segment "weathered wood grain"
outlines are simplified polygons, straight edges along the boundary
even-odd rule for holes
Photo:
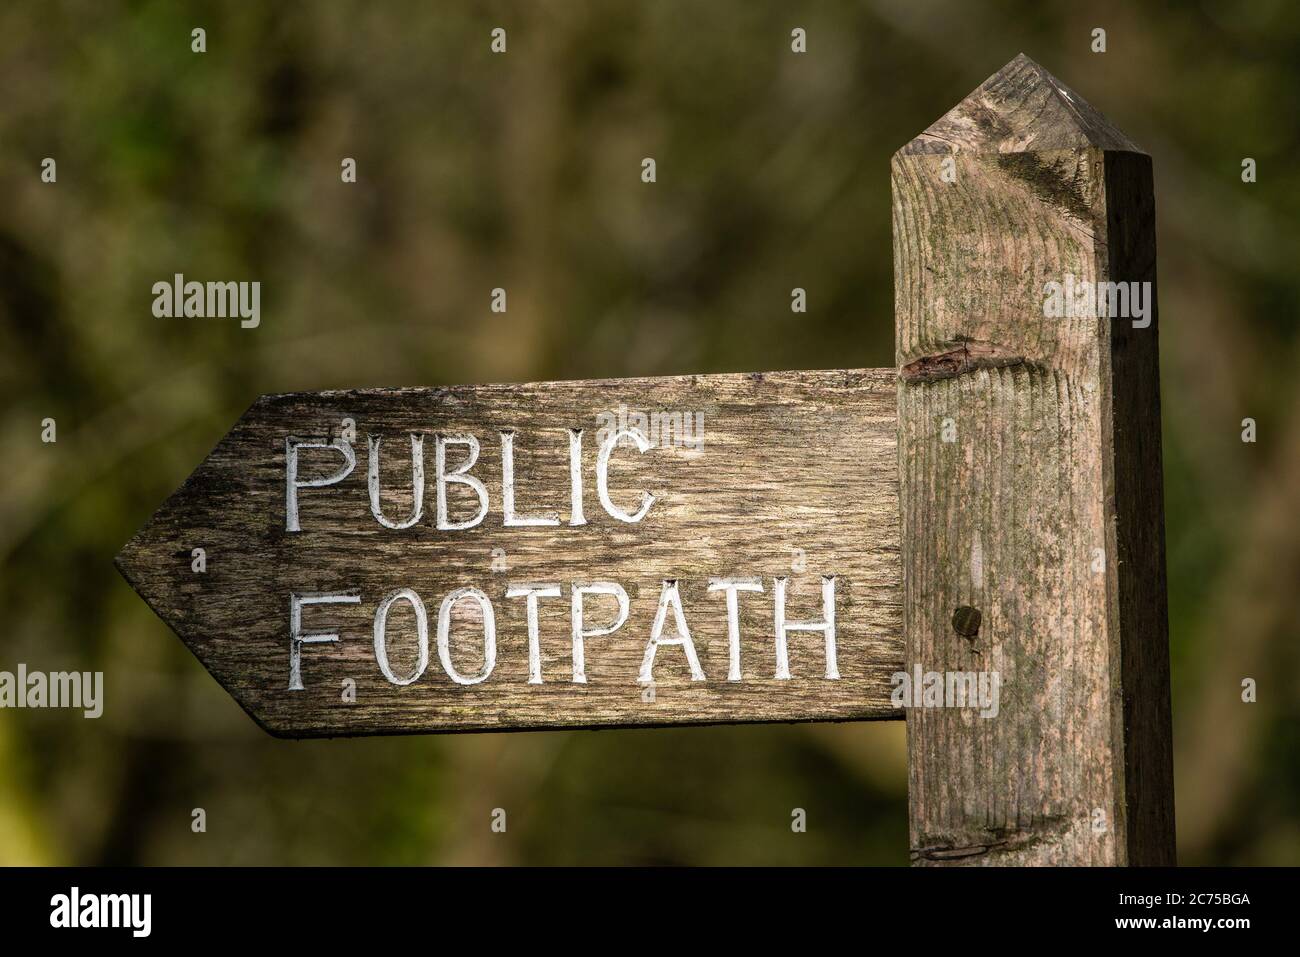
[[[727,375],[263,396],[117,557],[122,574],[262,727],[283,736],[901,717],[890,701],[890,677],[902,664],[894,370]],[[389,683],[376,664],[371,623],[379,600],[394,589],[411,587],[422,597],[433,630],[442,598],[462,585],[481,588],[493,602],[497,627],[496,668],[480,685],[455,685],[433,650],[424,676],[404,687]],[[657,498],[642,523],[612,519],[598,503],[593,473],[599,412],[631,411],[702,413],[702,447],[621,448],[610,459],[610,499],[631,512],[645,489]],[[434,528],[434,434],[473,433],[483,449],[473,471],[488,487],[490,509],[483,524],[463,532]],[[299,492],[299,532],[286,531],[286,436],[335,438],[348,417],[356,423],[356,469],[339,484]],[[618,581],[630,595],[630,617],[618,632],[585,641],[586,685],[572,682],[570,583]],[[775,679],[773,578],[789,578],[788,619],[820,619],[823,575],[835,575],[839,680],[826,679],[823,635],[796,631],[789,638],[790,680]],[[663,645],[655,658],[653,701],[637,681],[663,582],[676,579],[705,680],[693,681],[682,648]],[[384,529],[370,513],[367,480],[367,434],[380,434],[382,504],[392,520],[410,515],[412,432],[426,436],[424,517],[408,530]],[[289,593],[359,591],[361,603],[304,608],[304,631],[336,631],[342,641],[303,648],[301,691],[289,691]],[[742,681],[730,681],[725,596],[706,591],[710,577],[761,578],[764,592],[740,595]],[[507,583],[559,582],[564,595],[541,600],[539,626],[543,684],[529,684],[525,600],[505,597]],[[502,527],[501,430],[513,430],[519,513],[558,512],[559,527]],[[393,611],[388,630],[393,670],[404,675],[416,664],[413,610],[403,603]],[[589,524],[570,528],[568,429],[584,429],[584,512]],[[455,617],[450,657],[465,674],[477,672],[483,660],[482,623]],[[334,450],[301,451],[302,477],[329,474],[342,462]],[[474,493],[452,485],[447,496],[452,518],[474,513]],[[588,599],[590,627],[613,619],[614,598]],[[191,549],[206,548],[207,573],[191,571]],[[356,683],[356,703],[343,701],[341,685],[349,677]],[[448,447],[448,467],[460,462],[465,449]]]
[[[893,187],[904,608],[907,665],[930,671],[997,670],[1001,676],[1000,714],[992,719],[959,709],[914,708],[907,711],[912,856],[916,863],[1172,864],[1174,860],[1156,322],[1139,329],[1127,318],[1046,318],[1044,287],[1053,281],[1155,281],[1151,162],[1097,112],[1026,57],[1020,56],[893,158]]]

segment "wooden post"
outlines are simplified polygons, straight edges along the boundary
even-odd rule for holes
[[[995,672],[1000,679],[999,712],[987,718],[967,708],[912,707],[908,714],[911,854],[915,863],[1060,864],[1172,864],[1174,844],[1157,344],[1154,308],[1155,252],[1151,160],[1080,97],[1022,54],[896,155],[892,163],[905,653],[909,672]],[[1101,286],[1100,309],[1088,311],[1086,284],[1125,283],[1113,292]]]

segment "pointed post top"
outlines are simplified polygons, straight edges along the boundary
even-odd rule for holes
[[[1141,149],[1083,98],[1022,52],[912,141],[897,151],[901,154],[973,152],[978,153],[1011,153],[1090,148],[1141,153]]]

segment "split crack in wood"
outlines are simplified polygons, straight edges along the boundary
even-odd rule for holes
[[[980,856],[988,853],[995,848],[1006,846],[1008,842],[1003,841],[986,844],[980,844],[957,847],[941,846],[913,849],[911,853],[912,860],[920,859],[939,862],[946,861],[960,860],[966,858]]]
[[[1072,823],[1067,815],[1043,815],[1025,827],[1015,828],[996,828],[985,831],[986,840],[961,844],[940,839],[935,843],[910,848],[910,860],[915,861],[950,862],[979,857],[993,853],[1010,854],[1042,846],[1057,844],[1069,833]]]
[[[961,340],[956,348],[941,352],[923,356],[904,365],[899,376],[905,382],[930,382],[954,377],[981,369],[992,369],[1013,366],[1039,366],[1017,353],[992,343],[969,340]]]

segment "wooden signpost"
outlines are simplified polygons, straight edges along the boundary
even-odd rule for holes
[[[907,718],[912,856],[916,863],[1170,863],[1174,861],[1151,161],[1078,96],[1021,55],[893,158],[897,369],[770,373],[262,396],[116,559],[122,574],[264,729],[288,737],[736,722]]]

